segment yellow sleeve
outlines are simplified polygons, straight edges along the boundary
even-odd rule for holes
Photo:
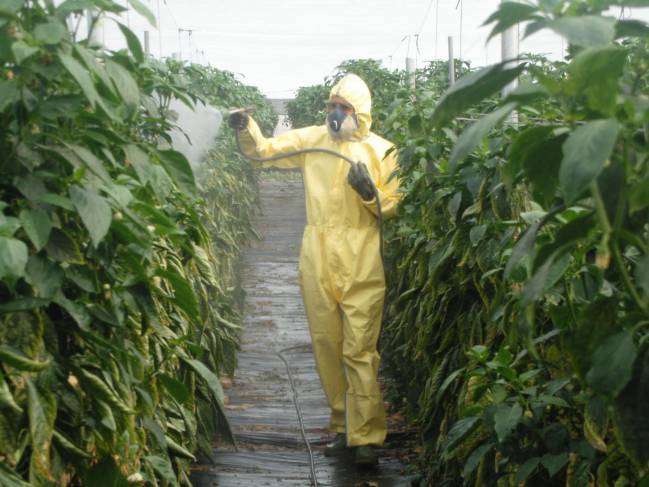
[[[257,123],[250,117],[247,129],[240,132],[240,137],[241,147],[245,154],[255,155],[261,157],[269,157],[302,149],[304,147],[300,129],[288,131],[276,137],[265,138]],[[262,168],[274,167],[277,168],[301,168],[304,164],[304,154],[268,162],[261,163]]]
[[[379,161],[377,169],[372,174],[378,193],[382,215],[384,219],[390,218],[396,215],[398,205],[403,195],[399,190],[399,180],[395,172],[398,168],[397,157],[397,153],[393,150],[392,152]],[[378,211],[376,202],[376,198],[369,201],[365,201],[361,200],[366,207],[374,214],[377,215]]]

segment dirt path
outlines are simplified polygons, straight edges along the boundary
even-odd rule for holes
[[[233,385],[227,389],[229,417],[238,442],[238,450],[218,448],[215,452],[217,463],[214,467],[206,467],[194,473],[192,479],[196,487],[211,486],[229,487],[250,486],[307,486],[311,484],[308,454],[301,437],[285,366],[276,353],[283,348],[301,346],[299,350],[286,353],[295,380],[307,435],[314,449],[318,484],[323,486],[350,487],[387,487],[411,485],[399,475],[403,468],[392,452],[384,449],[378,469],[359,472],[349,460],[325,458],[322,453],[322,446],[330,437],[324,428],[328,422],[329,410],[320,385],[311,351],[309,334],[297,280],[297,267],[300,243],[305,220],[302,182],[274,182],[262,182],[261,192],[263,213],[258,219],[257,228],[263,239],[253,243],[244,256],[243,276],[246,295],[244,330],[238,368]]]

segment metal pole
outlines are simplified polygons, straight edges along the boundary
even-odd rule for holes
[[[411,57],[407,57],[406,60],[406,70],[408,74],[409,84],[411,89],[415,89],[416,85],[415,73],[416,69],[415,64],[415,59]]]
[[[161,21],[160,4],[160,0],[157,0],[157,22],[159,41],[159,56],[161,60],[162,58],[162,36]]]
[[[518,24],[504,31],[501,35],[501,61],[508,61],[507,66],[509,69],[518,65],[519,49]],[[503,88],[502,95],[504,97],[506,96],[518,86],[518,80],[514,80]]]
[[[193,30],[189,29],[191,30],[188,30],[188,46],[189,58],[189,62],[192,63],[192,44],[191,39],[192,41],[192,36]]]
[[[182,61],[182,46],[181,35],[182,29],[181,30],[179,27],[178,32],[179,53],[179,60]]]
[[[455,84],[455,77],[454,54],[454,40],[453,36],[448,36],[448,72],[449,86]]]
[[[463,1],[459,0],[460,12],[460,22],[459,45],[459,64],[460,70],[462,69],[462,65],[463,53],[462,49],[463,47]]]
[[[147,57],[150,55],[150,34],[148,30],[144,32],[144,47],[145,53]]]

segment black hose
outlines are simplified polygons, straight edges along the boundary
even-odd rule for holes
[[[280,350],[277,354],[284,363],[286,368],[290,386],[293,394],[293,401],[296,411],[299,425],[302,437],[307,449],[309,458],[312,483],[312,487],[318,487],[317,475],[316,472],[313,451],[307,437],[301,412],[298,401],[298,394],[295,385],[288,360],[283,355],[283,353],[294,350],[305,348],[305,345],[300,345],[298,346],[291,347]]]
[[[303,154],[310,153],[323,153],[338,157],[344,160],[350,164],[355,164],[356,162],[347,156],[339,152],[323,148],[307,148],[288,152],[268,157],[262,157],[246,154],[241,147],[240,138],[240,128],[235,129],[235,137],[238,150],[243,156],[253,161],[260,162],[270,162]],[[377,215],[380,237],[380,253],[382,261],[384,261],[384,246],[383,223],[383,219],[381,203],[378,190],[372,181],[372,188],[377,208]]]

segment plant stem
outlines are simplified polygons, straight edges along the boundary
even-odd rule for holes
[[[644,314],[649,316],[649,312],[646,305],[641,298],[637,290],[633,284],[630,276],[623,260],[618,243],[614,241],[613,248],[613,254],[616,264],[619,268],[624,284],[636,305]]]
[[[595,203],[595,207],[597,216],[600,224],[603,228],[604,234],[604,238],[607,242],[610,238],[612,231],[611,223],[610,223],[599,187],[597,181],[593,181],[590,185],[590,191]]]
[[[638,308],[647,314],[647,309],[633,283],[623,260],[619,245],[616,239],[614,238],[611,246],[614,260],[620,272],[624,284],[629,294]],[[596,212],[599,222],[603,229],[604,234],[600,246],[608,248],[613,232],[597,181],[593,181],[590,185],[591,194],[595,203]]]

